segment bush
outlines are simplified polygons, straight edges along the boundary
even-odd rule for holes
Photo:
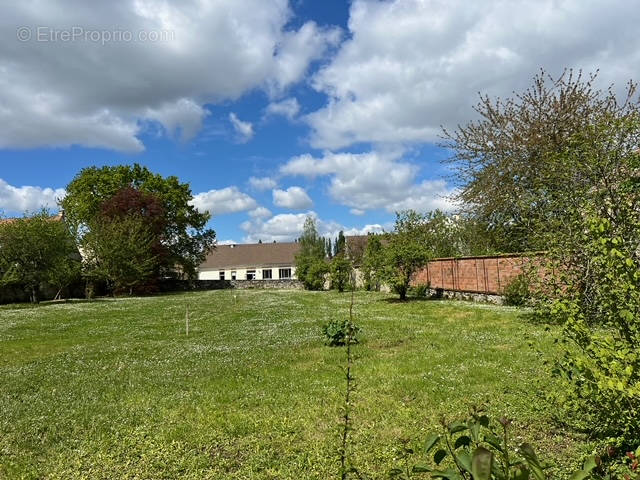
[[[585,233],[582,250],[589,257],[591,279],[586,290],[577,288],[585,280],[574,275],[566,275],[566,293],[551,304],[550,312],[554,320],[564,323],[565,351],[555,371],[565,383],[564,394],[557,403],[568,410],[562,417],[573,418],[576,425],[604,443],[623,452],[636,447],[640,436],[640,355],[637,348],[640,343],[640,270],[636,259],[637,245],[616,234],[609,220],[594,217],[589,223]]]
[[[326,338],[326,344],[329,346],[346,346],[349,338],[351,344],[355,344],[359,343],[358,335],[360,332],[360,328],[349,320],[334,320],[323,326],[323,333]]]
[[[530,288],[530,283],[528,277],[524,274],[519,274],[505,287],[503,293],[505,305],[514,306],[526,306],[531,297]]]
[[[349,286],[353,268],[351,262],[342,254],[341,254],[334,257],[331,262],[329,269],[331,285],[331,288],[336,289],[340,292],[342,292]]]
[[[417,298],[426,298],[428,289],[429,289],[429,285],[425,284],[419,284],[412,287],[411,295]]]

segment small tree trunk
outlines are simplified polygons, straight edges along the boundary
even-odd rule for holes
[[[399,296],[400,300],[406,300],[407,288],[407,287],[403,285],[403,286],[398,289]]]

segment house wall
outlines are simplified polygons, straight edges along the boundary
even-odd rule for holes
[[[247,280],[247,270],[255,270],[256,275],[255,280],[263,280],[263,270],[272,270],[272,278],[269,280],[280,280],[279,275],[279,268],[291,268],[292,281],[296,279],[295,270],[295,266],[283,265],[284,266],[272,267],[255,267],[231,268],[225,269],[225,280],[231,280],[231,272],[236,271],[236,280]],[[220,280],[220,269],[201,269],[198,274],[198,280]]]

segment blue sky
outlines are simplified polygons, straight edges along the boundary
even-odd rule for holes
[[[0,7],[0,165],[0,208],[7,216],[53,204],[76,173],[85,166],[140,163],[164,175],[174,175],[191,184],[196,207],[213,212],[211,224],[221,241],[284,241],[296,237],[306,214],[317,217],[321,233],[334,236],[340,228],[354,234],[391,227],[396,209],[413,208],[424,211],[436,208],[455,209],[449,197],[456,189],[442,161],[449,154],[437,145],[441,125],[448,127],[473,119],[477,92],[503,96],[527,86],[542,66],[555,76],[565,68],[601,69],[600,83],[621,85],[632,77],[640,63],[637,9],[629,2],[529,1],[470,3],[420,0],[322,0],[223,0],[167,2],[156,0],[116,0],[90,9],[82,0],[58,0],[41,3],[37,9],[23,4]],[[148,41],[149,32],[167,34],[158,41]]]

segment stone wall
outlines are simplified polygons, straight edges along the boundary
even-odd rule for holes
[[[230,281],[232,288],[241,289],[292,289],[299,290],[303,289],[303,284],[299,280],[287,279],[277,279],[275,280],[242,280]]]
[[[169,280],[161,284],[160,290],[164,292],[175,291],[198,291],[209,290],[232,289],[303,289],[301,281],[290,279],[283,279],[281,280],[196,280],[191,282],[184,280]]]
[[[484,303],[488,303],[500,305],[504,304],[504,296],[499,295],[480,293],[455,291],[438,289],[427,289],[427,296],[434,298],[439,298],[461,300]]]

